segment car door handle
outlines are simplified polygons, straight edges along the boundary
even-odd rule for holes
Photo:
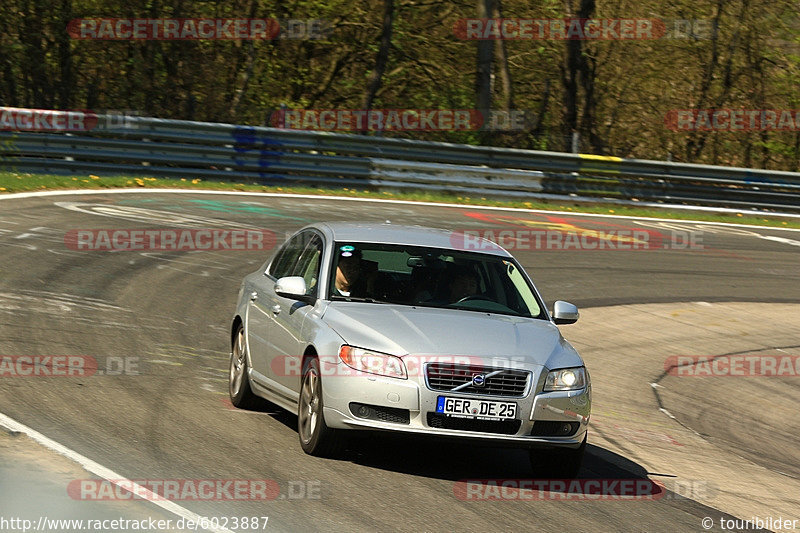
[[[254,292],[251,293],[250,298],[251,301],[256,301],[258,298],[258,293],[254,291]]]
[[[276,305],[272,307],[272,313],[275,315],[279,314],[281,310],[281,309],[280,305]]]

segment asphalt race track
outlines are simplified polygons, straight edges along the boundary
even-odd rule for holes
[[[77,355],[95,357],[102,370],[89,377],[0,377],[0,412],[129,479],[269,479],[277,483],[281,494],[271,501],[181,501],[180,505],[202,516],[269,516],[268,531],[704,531],[700,520],[711,515],[717,521],[710,530],[720,531],[719,518],[737,513],[693,498],[665,497],[652,501],[465,501],[456,497],[455,482],[466,479],[532,477],[525,452],[381,437],[357,439],[339,461],[305,456],[298,443],[295,417],[267,405],[257,411],[234,410],[227,400],[229,324],[241,278],[262,264],[271,251],[84,251],[65,245],[65,234],[75,229],[256,228],[272,230],[278,239],[314,220],[353,220],[425,225],[461,231],[576,231],[585,234],[644,231],[660,240],[648,249],[626,249],[626,238],[610,237],[604,249],[583,249],[555,241],[550,249],[512,249],[550,305],[558,298],[588,309],[582,320],[603,321],[603,309],[629,305],[738,302],[779,305],[800,303],[800,232],[675,223],[639,222],[628,219],[345,200],[248,195],[150,192],[123,194],[68,194],[0,200],[0,355]],[[719,450],[750,445],[748,461],[796,484],[800,474],[781,465],[796,463],[797,452],[759,446],[769,439],[769,428],[760,428],[736,445],[710,421],[697,422],[692,409],[681,415],[681,401],[665,395],[676,421],[654,410],[647,415],[677,429],[689,426]],[[642,479],[649,471],[634,457],[597,444],[589,448],[581,478]],[[21,478],[0,468],[0,511],[11,514],[1,499],[20,490]],[[123,511],[130,516],[169,514],[145,501]],[[597,388],[605,356],[612,365],[614,353],[586,358]],[[773,405],[789,413],[782,431],[797,435],[796,404]],[[641,327],[635,322],[615,324],[613,335],[623,337]],[[31,499],[46,499],[26,511],[46,508],[49,492],[28,488]],[[797,344],[770,345],[766,320],[763,345],[798,353]],[[135,372],[108,372],[119,361],[135,362]],[[692,405],[716,404],[717,399],[696,393]],[[604,439],[611,441],[615,427],[606,425]],[[798,394],[797,377],[786,390]],[[72,510],[90,503],[74,500]],[[608,376],[608,390],[614,392],[613,376]],[[569,325],[561,331],[571,341]]]

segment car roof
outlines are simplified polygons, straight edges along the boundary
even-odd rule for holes
[[[512,257],[507,251],[492,241],[478,237],[479,231],[475,229],[474,233],[467,229],[458,231],[432,228],[415,225],[399,225],[387,223],[339,222],[323,222],[311,225],[330,235],[336,242],[369,242],[418,246],[457,250],[462,250],[506,257]],[[468,231],[468,245],[465,245],[464,231]]]

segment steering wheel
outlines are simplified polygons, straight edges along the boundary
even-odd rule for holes
[[[494,300],[485,296],[481,295],[469,295],[467,296],[462,298],[456,302],[455,301],[456,304],[461,303],[466,301],[479,300],[483,300],[493,302]]]

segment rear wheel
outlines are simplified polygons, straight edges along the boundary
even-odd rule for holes
[[[333,457],[340,453],[344,447],[344,437],[341,430],[329,428],[324,420],[321,376],[319,362],[316,357],[309,357],[304,361],[300,394],[298,405],[298,433],[302,449],[308,454],[323,457]]]
[[[587,436],[585,436],[579,448],[530,449],[529,452],[531,464],[535,475],[552,479],[571,479],[577,477],[581,467],[585,453],[585,449],[587,444]]]
[[[229,377],[229,393],[231,402],[235,407],[247,409],[253,407],[258,403],[258,399],[253,393],[249,382],[247,356],[247,351],[243,326],[240,325],[234,338],[231,354]]]

